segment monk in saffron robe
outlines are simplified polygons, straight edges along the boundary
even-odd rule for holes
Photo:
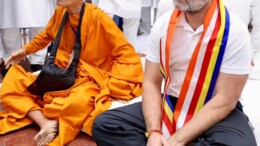
[[[47,46],[50,42],[54,40],[57,33],[63,17],[67,10],[69,14],[68,19],[65,23],[55,59],[56,64],[64,69],[68,66],[70,58],[76,38],[72,29],[76,29],[78,24],[79,15],[83,1],[81,0],[58,0],[57,7],[53,16],[45,29],[30,42],[21,49],[12,54],[6,63],[7,68],[12,64],[8,72],[3,81],[1,91],[1,103],[5,110],[0,112],[0,135],[26,126],[34,122],[40,126],[40,132],[34,137],[38,145],[65,145],[75,138],[78,133],[82,130],[91,136],[92,123],[96,116],[105,111],[110,107],[112,101],[117,100],[129,100],[140,95],[142,91],[142,87],[143,72],[140,58],[135,52],[133,47],[128,43],[123,34],[114,23],[112,19],[99,9],[91,4],[86,3],[80,31],[81,43],[81,52],[76,74],[76,79],[74,85],[68,89],[60,91],[54,91],[45,93],[42,97],[32,94],[26,88],[35,81],[37,75],[27,72],[20,66],[16,64],[27,55],[34,53]]]

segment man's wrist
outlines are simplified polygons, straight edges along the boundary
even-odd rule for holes
[[[156,133],[163,134],[161,130],[159,129],[153,129],[147,132],[145,132],[145,135],[148,140],[149,136],[153,133]]]

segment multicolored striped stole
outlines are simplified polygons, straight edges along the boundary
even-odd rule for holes
[[[176,132],[175,131],[184,126],[193,116],[205,104],[211,99],[218,75],[226,46],[228,38],[230,21],[229,23],[229,14],[222,1],[223,0],[213,0],[211,5],[204,19],[204,30],[192,55],[186,74],[183,85],[181,89],[179,97],[176,105],[172,103],[172,99],[167,93],[169,86],[171,82],[171,72],[169,63],[170,57],[170,51],[174,51],[174,49],[170,50],[176,24],[177,20],[181,13],[181,11],[175,9],[171,17],[167,32],[167,36],[166,40],[165,49],[160,49],[161,57],[164,52],[165,60],[160,60],[161,66],[161,71],[165,78],[165,84],[163,100],[162,127],[163,132],[166,137],[168,137]],[[213,29],[208,29],[209,24],[216,27]],[[201,46],[202,42],[208,42],[207,45],[202,45]],[[199,78],[196,82],[191,80],[195,78]],[[210,37],[204,37],[206,36],[212,36]]]

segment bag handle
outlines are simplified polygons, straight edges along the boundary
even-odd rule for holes
[[[53,43],[50,54],[50,58],[51,56],[53,59],[56,54],[57,49],[59,44],[62,33],[63,28],[66,20],[68,16],[68,11],[66,11],[63,18],[61,23],[57,34]]]
[[[81,36],[80,38],[81,32],[81,26],[84,13],[85,5],[85,3],[83,3],[81,7],[81,10],[78,24],[76,34],[76,43],[74,45],[74,54],[73,59],[70,65],[70,67],[74,66],[77,67],[79,61],[81,49],[82,45],[81,47]]]
[[[70,65],[70,66],[72,65],[73,66],[77,66],[79,60],[81,49],[80,31],[80,30],[82,22],[83,14],[84,16],[85,3],[83,3],[81,7],[80,15],[78,24],[76,34],[76,43],[74,45],[74,54],[72,62]],[[54,41],[52,48],[51,47],[50,57],[55,58],[57,50],[59,44],[63,29],[65,22],[68,17],[68,11],[66,11],[63,18],[61,23],[57,34]]]

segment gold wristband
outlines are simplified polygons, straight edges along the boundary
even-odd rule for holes
[[[146,138],[150,138],[149,137],[153,132],[157,132],[158,133],[163,134],[161,130],[155,129],[153,129],[147,132],[145,132],[145,133]]]

